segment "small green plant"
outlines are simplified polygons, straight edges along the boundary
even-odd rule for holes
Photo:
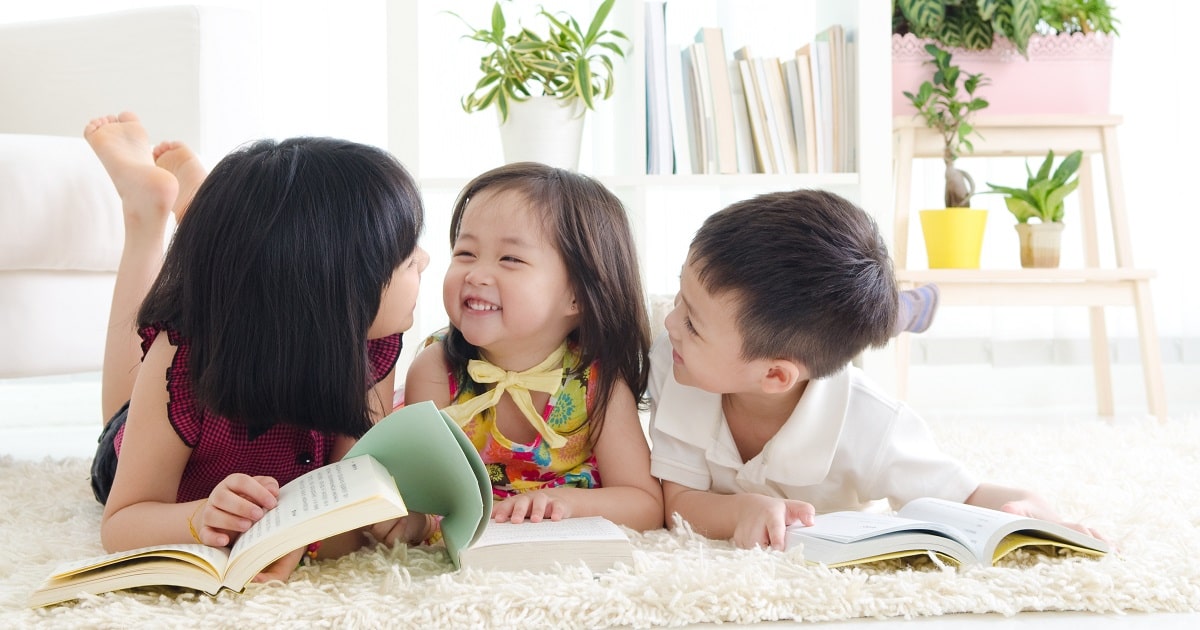
[[[1026,161],[1027,181],[1025,188],[1014,188],[987,183],[991,189],[985,193],[997,193],[1006,195],[1005,200],[1008,209],[1016,218],[1019,223],[1026,223],[1033,218],[1037,218],[1043,223],[1061,222],[1064,214],[1064,199],[1078,187],[1079,178],[1071,179],[1080,166],[1082,159],[1082,151],[1077,150],[1068,155],[1051,174],[1055,154],[1050,150],[1037,172],[1033,173]]]
[[[1112,16],[1112,8],[1106,0],[1040,0],[1038,31],[1044,34],[1070,34],[1081,33],[1086,34],[1095,32],[1119,35],[1116,26],[1118,20]]]
[[[630,41],[623,32],[602,28],[616,0],[605,0],[598,8],[586,30],[574,18],[564,14],[556,15],[540,7],[537,15],[548,22],[548,31],[545,37],[522,25],[515,34],[506,34],[507,24],[500,1],[496,1],[492,11],[490,28],[475,28],[455,13],[449,12],[463,22],[471,32],[464,37],[486,44],[489,50],[480,60],[481,77],[471,92],[462,98],[462,107],[469,113],[497,106],[502,121],[507,120],[510,103],[541,95],[567,100],[577,97],[587,109],[594,109],[596,101],[611,97],[614,85],[614,58],[624,58],[625,52],[620,43]]]
[[[970,140],[975,131],[970,121],[972,114],[989,106],[985,99],[974,96],[975,90],[989,82],[981,73],[962,73],[959,67],[952,63],[952,55],[933,44],[927,44],[925,48],[932,58],[929,62],[935,67],[932,79],[923,82],[916,93],[905,91],[904,95],[910,100],[927,126],[939,132],[944,142],[943,160],[945,165],[945,207],[968,207],[975,188],[974,182],[970,175],[955,166],[956,160],[965,152],[971,152],[974,148]]]

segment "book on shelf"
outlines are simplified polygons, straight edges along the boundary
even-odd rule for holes
[[[776,150],[783,157],[779,161],[781,173],[798,173],[795,137],[795,133],[792,126],[791,103],[783,82],[783,73],[780,61],[776,56],[755,60],[759,65],[759,70],[765,81],[765,99],[769,104],[769,114],[768,127],[773,134]]]
[[[537,523],[524,522],[519,524],[490,522],[479,540],[462,552],[461,563],[464,568],[474,568],[524,570],[549,570],[558,565],[586,564],[592,571],[603,571],[621,563],[633,565],[633,545],[624,531],[613,522],[599,516],[562,519],[558,521],[544,520]]]
[[[845,105],[843,113],[846,122],[845,130],[843,158],[845,171],[853,172],[858,170],[858,93],[857,85],[858,73],[858,50],[855,30],[845,30],[845,52],[843,70]]]
[[[827,110],[825,121],[831,131],[824,139],[827,159],[825,172],[845,172],[851,169],[848,161],[850,132],[849,95],[847,55],[845,41],[845,32],[842,26],[834,24],[818,32],[813,40],[813,60],[816,70],[814,81],[819,83],[822,104]]]
[[[831,172],[830,160],[833,118],[830,109],[833,103],[825,98],[827,89],[820,78],[819,64],[820,60],[814,42],[809,42],[797,48],[798,71],[803,73],[805,64],[799,61],[803,58],[808,60],[808,76],[811,86],[811,95],[813,118],[813,126],[805,128],[814,132],[810,141],[812,145],[810,173],[824,173]],[[802,75],[801,79],[803,87],[804,78]]]
[[[737,144],[737,173],[757,173],[756,166],[755,148],[750,125],[750,118],[746,103],[746,96],[739,76],[738,61],[729,59],[728,64],[735,125],[735,137]]]
[[[402,516],[411,511],[443,515],[442,527],[445,543],[456,566],[460,552],[482,534],[492,505],[490,482],[478,453],[456,424],[429,402],[410,405],[396,411],[372,427],[343,459],[304,474],[281,487],[277,505],[239,537],[228,550],[195,543],[151,546],[62,564],[30,595],[30,606],[42,606],[77,598],[83,594],[159,585],[183,587],[215,594],[223,588],[238,591],[273,561],[312,542]]]
[[[645,50],[646,114],[646,174],[668,174],[674,171],[671,118],[668,89],[667,53],[665,27],[665,0],[649,0],[645,6],[646,45]]]
[[[689,80],[683,69],[682,47],[677,45],[668,45],[666,58],[668,83],[668,98],[671,129],[672,149],[674,161],[674,172],[678,174],[693,174],[692,149],[689,128],[691,115],[688,110],[691,106],[690,102],[685,96],[685,82]]]
[[[934,554],[950,562],[962,565],[978,564],[991,565],[1016,549],[1026,547],[1070,550],[1087,555],[1100,556],[1109,552],[1109,546],[1106,542],[1060,524],[936,498],[921,498],[909,502],[894,515],[868,512],[835,512],[816,516],[814,526],[792,525],[787,530],[787,548],[802,544],[805,561],[835,567],[899,558]]]
[[[798,51],[794,57],[783,61],[784,76],[792,109],[793,127],[797,149],[797,163],[798,173],[814,173],[816,168],[816,136],[811,69],[808,55]]]
[[[712,174],[718,172],[715,138],[715,126],[707,68],[705,49],[701,44],[692,43],[682,51],[682,69],[687,80],[684,85],[685,91],[685,99],[691,104],[688,109],[691,138],[693,173]]]
[[[771,145],[764,106],[752,56],[748,47],[742,47],[734,52],[734,62],[738,70],[736,83],[740,84],[743,100],[747,114],[747,125],[753,150],[755,168],[753,172],[764,173],[776,173],[775,158]]]
[[[696,33],[695,42],[703,48],[705,62],[702,67],[707,78],[708,85],[707,100],[711,105],[717,173],[727,174],[736,173],[738,168],[737,155],[736,122],[734,116],[733,103],[728,64],[722,29],[718,27],[701,27]]]

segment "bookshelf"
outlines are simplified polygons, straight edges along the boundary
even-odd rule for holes
[[[857,43],[855,77],[858,168],[852,173],[802,174],[646,175],[645,4],[640,0],[618,0],[609,23],[629,36],[634,47],[617,69],[618,83],[613,97],[588,114],[579,170],[601,180],[621,197],[629,210],[639,249],[647,293],[657,296],[677,291],[678,273],[693,233],[707,215],[728,204],[767,191],[801,188],[825,188],[851,199],[875,215],[884,229],[891,218],[890,159],[890,16],[888,4],[874,0],[668,0],[666,20],[686,20],[673,31],[687,37],[674,37],[668,24],[668,43],[687,44],[701,25],[726,28],[726,52],[731,60],[734,49],[760,39],[795,39],[777,52],[756,44],[763,54],[789,55],[827,25],[841,24]],[[422,243],[434,260],[426,274],[418,307],[417,334],[431,331],[445,319],[440,296],[441,279],[449,253],[447,238],[449,208],[457,192],[470,178],[502,163],[496,117],[491,113],[464,114],[458,100],[474,82],[479,48],[461,37],[467,28],[434,0],[411,0],[387,4],[389,148],[418,178],[427,202],[428,228]],[[452,9],[474,26],[488,18],[492,0],[457,2]],[[548,11],[570,10],[582,23],[590,18],[598,2],[542,0]],[[532,16],[537,2],[516,0],[504,10],[508,16]]]

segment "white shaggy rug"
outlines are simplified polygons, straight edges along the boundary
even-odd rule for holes
[[[31,627],[307,628],[312,627],[639,627],[774,620],[822,621],[869,617],[915,617],[959,613],[1014,614],[1021,611],[1164,612],[1200,611],[1200,423],[1196,418],[1159,424],[1150,421],[956,422],[932,423],[943,445],[977,468],[986,480],[1038,488],[1067,515],[1099,528],[1121,546],[1121,554],[1098,560],[1017,552],[998,567],[942,571],[931,563],[832,570],[803,566],[793,554],[738,550],[684,531],[636,535],[636,564],[594,577],[581,567],[565,567],[550,575],[452,570],[444,555],[425,549],[373,549],[299,570],[287,584],[251,585],[245,593],[222,592],[218,597],[167,589],[113,593],[44,609],[27,609],[24,599],[58,562],[101,554],[98,538],[100,509],[89,493],[86,462],[79,459],[31,462],[0,457],[0,628]]]

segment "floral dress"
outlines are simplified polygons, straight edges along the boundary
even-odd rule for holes
[[[595,456],[589,443],[590,431],[586,408],[590,402],[588,385],[595,374],[595,364],[582,371],[577,370],[579,356],[576,348],[569,345],[563,361],[564,375],[558,391],[551,396],[542,412],[542,417],[553,431],[567,440],[563,447],[553,448],[546,443],[541,435],[537,435],[528,443],[513,442],[501,433],[496,424],[495,408],[489,408],[467,420],[461,427],[479,452],[488,471],[495,497],[501,499],[525,492],[561,486],[588,488],[601,487]],[[458,382],[452,372],[449,376],[451,398],[455,405],[478,395]],[[440,335],[436,335],[429,341],[440,340]]]

